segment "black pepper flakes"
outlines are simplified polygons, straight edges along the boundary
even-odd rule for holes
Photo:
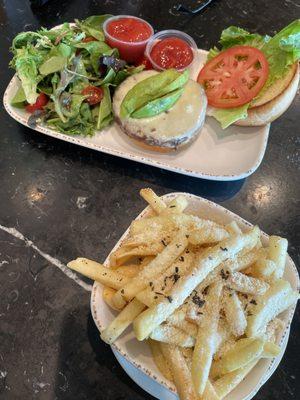
[[[124,289],[121,289],[121,294],[124,294]]]
[[[153,282],[151,282],[153,281],[149,282],[149,286],[152,287],[153,286]]]
[[[166,247],[167,245],[164,239],[161,240],[161,241],[164,246]]]
[[[166,296],[166,297],[171,304],[173,300],[171,296]]]
[[[199,295],[196,293],[195,293],[192,298],[192,302],[199,307],[200,307],[200,308],[204,306],[205,302],[205,300],[201,299]]]
[[[178,273],[179,271],[179,269],[176,265],[175,269],[175,273]]]
[[[220,249],[223,251],[228,251],[228,249],[226,247],[224,248],[220,246]]]
[[[251,304],[256,305],[257,305],[257,304],[256,300],[252,299],[250,302]]]
[[[170,205],[169,208],[175,208],[177,206],[175,205]]]
[[[207,295],[209,290],[209,286],[207,286],[202,292],[203,295]]]
[[[184,257],[182,256],[178,259],[182,262],[184,261]]]
[[[229,275],[229,271],[224,271],[224,269],[221,269],[220,274],[220,275],[223,280],[227,280],[228,279],[230,274]]]

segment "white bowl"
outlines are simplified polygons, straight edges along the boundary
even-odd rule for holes
[[[173,400],[178,399],[174,384],[165,379],[159,371],[154,363],[148,347],[145,342],[140,342],[135,338],[131,327],[129,327],[117,341],[112,345],[112,349],[119,362],[131,378],[141,387],[155,397],[161,400]],[[225,399],[228,400],[250,400],[257,393],[260,388],[270,377],[277,367],[284,353],[288,341],[290,325],[295,311],[295,305],[280,315],[281,319],[285,322],[285,327],[278,336],[277,343],[281,348],[281,354],[274,359],[261,359],[249,374]],[[186,196],[189,202],[187,212],[204,218],[213,220],[221,224],[225,224],[234,220],[236,221],[242,230],[248,229],[253,225],[226,209],[210,201],[194,195],[183,193],[172,193],[161,197],[168,202],[180,194]],[[113,320],[117,313],[109,308],[102,298],[102,292],[103,286],[95,281],[91,296],[91,309],[94,320],[100,332]],[[294,290],[299,290],[300,285],[298,272],[292,259],[288,256],[286,262],[284,277],[291,285]],[[148,216],[153,212],[147,206],[137,218],[138,219]],[[130,231],[127,230],[118,242],[112,251],[116,250]],[[267,234],[262,233],[262,239],[263,245],[267,245],[269,238]],[[107,264],[109,259],[109,255],[104,263]]]

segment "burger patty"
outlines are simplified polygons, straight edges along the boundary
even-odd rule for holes
[[[195,81],[189,80],[186,85],[183,93],[177,102],[168,110],[158,115],[152,117],[137,119],[129,117],[122,119],[120,116],[120,110],[121,104],[125,96],[131,88],[139,82],[158,73],[155,71],[144,71],[128,78],[118,87],[114,95],[113,102],[113,109],[115,117],[124,132],[138,141],[142,141],[151,146],[158,146],[174,148],[187,142],[195,135],[202,126],[204,122],[207,102],[206,96],[201,86]]]

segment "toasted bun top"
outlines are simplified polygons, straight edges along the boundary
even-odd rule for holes
[[[265,125],[273,121],[282,115],[288,108],[292,102],[296,94],[298,88],[299,80],[299,67],[296,63],[296,71],[292,79],[287,87],[277,96],[270,101],[260,106],[249,109],[247,118],[236,122],[237,125],[246,126],[258,126]]]
[[[251,108],[257,107],[267,103],[272,100],[278,96],[289,86],[295,75],[297,71],[298,63],[296,62],[288,68],[288,70],[284,77],[281,78],[283,79],[278,79],[269,87],[265,90],[263,88],[261,94],[256,97],[256,98],[252,100],[250,109]]]
[[[144,141],[150,145],[165,146],[173,147],[189,140],[202,125],[205,117],[207,100],[203,89],[196,81],[189,80],[185,86],[183,93],[177,102],[168,110],[153,117],[137,119],[133,118],[120,118],[120,111],[121,104],[125,96],[132,87],[139,82],[158,73],[155,71],[142,71],[142,72],[131,76],[124,81],[117,89],[114,95],[113,102],[113,109],[116,119],[124,132],[138,140]]]

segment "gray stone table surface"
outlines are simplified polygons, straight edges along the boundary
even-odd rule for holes
[[[144,204],[137,194],[142,187],[152,187],[159,195],[174,191],[189,192],[214,200],[270,233],[278,234],[288,238],[290,254],[299,266],[299,143],[299,111],[300,99],[299,94],[289,110],[272,125],[268,147],[260,168],[245,181],[221,183],[190,178],[99,153],[44,136],[22,126],[9,117],[2,107],[0,111],[0,380],[0,398],[4,400],[70,400],[139,400],[153,398],[131,381],[118,364],[108,346],[101,342],[90,313],[89,301],[91,295],[46,258],[48,254],[63,263],[79,255],[103,260],[132,219],[143,209]],[[222,30],[232,24],[259,32],[272,34],[300,15],[300,0],[216,0],[202,13],[194,17],[174,15],[173,6],[179,2],[168,0],[98,0],[53,0],[34,13],[26,0],[0,0],[0,90],[2,94],[14,72],[8,68],[10,40],[20,31],[52,26],[70,20],[104,13],[137,15],[148,19],[156,29],[177,28],[185,31],[194,37],[199,47],[207,49],[216,43]],[[258,400],[300,399],[300,375],[299,354],[300,346],[299,325],[300,317],[298,308],[292,327],[288,348],[277,371],[254,398]],[[33,243],[14,236],[18,231]]]

